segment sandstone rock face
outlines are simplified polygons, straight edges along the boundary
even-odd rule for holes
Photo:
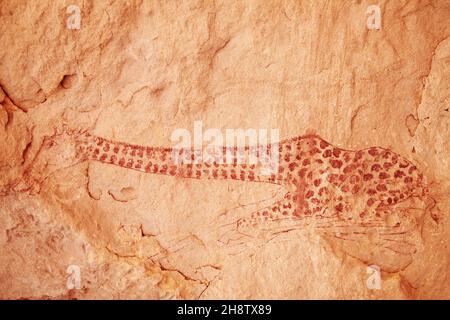
[[[450,299],[450,293],[450,48],[450,2],[445,0],[411,1],[338,1],[165,1],[67,2],[5,0],[0,7],[0,240],[0,299],[231,299]],[[200,122],[204,139],[208,128],[225,135],[226,129],[277,129],[281,140],[280,167],[275,175],[259,175],[252,167],[217,164],[176,165],[167,161],[177,132],[190,132],[192,140]]]

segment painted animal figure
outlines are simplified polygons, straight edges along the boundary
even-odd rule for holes
[[[393,151],[378,146],[360,150],[347,150],[334,146],[317,135],[307,135],[286,139],[276,144],[267,146],[268,152],[277,147],[279,164],[275,172],[270,174],[262,173],[257,164],[239,163],[238,157],[248,157],[252,147],[223,149],[223,157],[228,153],[229,159],[220,158],[207,162],[198,161],[198,150],[149,147],[109,140],[86,132],[65,131],[46,137],[35,159],[26,172],[28,186],[35,185],[41,176],[62,168],[85,161],[96,161],[146,173],[167,175],[186,178],[203,179],[229,179],[249,182],[268,183],[284,186],[288,191],[282,198],[271,205],[238,220],[235,225],[236,231],[249,235],[259,230],[270,229],[276,225],[288,228],[305,219],[320,221],[317,225],[329,231],[343,223],[356,231],[356,226],[368,228],[388,228],[386,223],[398,205],[414,197],[427,197],[428,190],[423,176],[414,164]],[[402,251],[395,239],[385,242],[384,246],[397,252]],[[395,234],[402,221],[400,220],[389,224],[388,234]],[[348,230],[333,236],[345,239],[357,235],[355,231],[350,235]],[[178,157],[175,162],[174,155]]]

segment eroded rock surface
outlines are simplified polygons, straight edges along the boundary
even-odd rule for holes
[[[0,173],[0,299],[129,299],[298,298],[443,299],[450,298],[450,196],[450,62],[450,3],[446,1],[380,1],[380,21],[369,1],[286,1],[200,2],[139,1],[59,3],[48,1],[3,1],[0,8]],[[192,133],[196,121],[225,134],[226,129],[278,129],[284,144],[280,150],[282,172],[260,176],[256,168],[227,166],[217,163],[173,166],[169,161],[174,145],[171,137],[176,130],[185,129]]]

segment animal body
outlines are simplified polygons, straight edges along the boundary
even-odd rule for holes
[[[256,164],[244,163],[238,159],[249,158],[250,152],[256,152],[251,146],[240,148],[224,148],[219,156],[210,161],[199,161],[199,150],[150,147],[137,145],[116,141],[93,135],[87,132],[71,132],[67,130],[61,133],[46,137],[27,174],[53,166],[55,169],[86,161],[96,161],[146,173],[198,179],[224,179],[244,181],[250,183],[268,183],[282,186],[289,190],[281,199],[262,209],[240,218],[235,223],[235,230],[244,234],[250,234],[256,230],[269,229],[277,224],[288,228],[305,219],[321,221],[323,226],[328,224],[328,231],[343,224],[354,227],[352,235],[345,234],[348,230],[336,236],[349,239],[356,234],[357,227],[372,228],[387,228],[387,222],[397,206],[413,197],[425,197],[428,191],[423,176],[415,165],[400,155],[388,149],[377,147],[372,147],[360,150],[346,150],[333,145],[316,135],[308,135],[289,138],[272,145],[265,146],[264,151],[268,154],[276,149],[278,159],[276,169],[268,174]],[[391,222],[387,229],[377,229],[389,235],[402,234],[395,229],[401,225],[401,221]],[[396,239],[392,239],[384,244],[395,251],[401,252]]]

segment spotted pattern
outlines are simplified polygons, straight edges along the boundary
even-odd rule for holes
[[[94,160],[148,173],[161,174],[184,178],[207,179],[226,179],[255,182],[271,183],[285,186],[291,191],[281,200],[238,221],[237,228],[242,230],[272,221],[287,219],[295,220],[310,217],[320,218],[335,217],[343,221],[351,219],[370,220],[379,216],[387,207],[395,205],[413,196],[422,196],[425,192],[423,176],[411,162],[391,150],[375,147],[355,151],[339,148],[329,143],[318,136],[312,135],[291,138],[257,151],[249,147],[238,149],[234,148],[217,150],[210,152],[211,157],[204,159],[198,150],[147,147],[112,141],[86,133],[77,142],[78,157],[84,160]],[[277,151],[278,167],[271,173],[262,173],[258,164],[238,160],[248,159],[256,153],[258,157],[273,155]]]

